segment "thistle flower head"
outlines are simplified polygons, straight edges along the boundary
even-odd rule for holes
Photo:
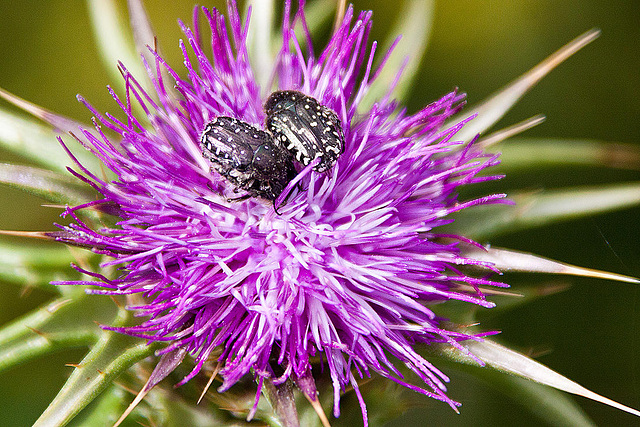
[[[459,254],[458,244],[465,237],[438,234],[438,227],[451,222],[450,213],[476,205],[499,201],[503,194],[462,202],[457,199],[457,187],[484,180],[477,174],[497,161],[455,135],[466,122],[445,126],[462,107],[464,96],[454,91],[411,115],[394,101],[393,88],[365,112],[359,107],[380,69],[372,66],[377,44],[368,44],[372,13],[348,10],[325,48],[315,56],[302,9],[292,14],[289,2],[285,3],[282,44],[270,76],[255,76],[247,50],[247,22],[242,22],[234,3],[229,4],[227,20],[218,10],[201,9],[211,29],[212,61],[208,56],[196,22],[193,29],[183,25],[187,43],[181,43],[187,73],[185,79],[155,52],[155,64],[146,63],[156,93],[148,93],[122,65],[127,91],[125,101],[114,95],[127,119],[101,114],[87,104],[97,118],[95,129],[77,136],[116,176],[108,181],[80,166],[75,174],[99,191],[101,199],[91,204],[120,217],[114,226],[93,227],[75,214],[88,204],[67,209],[75,223],[64,227],[66,242],[85,246],[114,259],[106,264],[120,267],[118,278],[99,277],[91,293],[115,295],[141,294],[143,302],[128,306],[145,320],[137,326],[111,329],[167,344],[160,354],[182,349],[195,357],[195,367],[182,383],[191,379],[209,359],[219,360],[224,381],[218,391],[226,391],[248,373],[255,375],[260,388],[266,379],[277,385],[292,379],[312,399],[316,397],[311,374],[327,368],[334,388],[334,411],[337,416],[341,391],[352,386],[359,395],[358,380],[375,373],[454,406],[458,404],[445,395],[446,376],[416,352],[415,344],[448,343],[463,350],[458,341],[479,338],[452,330],[429,307],[452,299],[491,308],[478,287],[497,283],[462,273],[459,266],[483,264]],[[317,173],[314,162],[297,166],[296,175],[274,205],[258,197],[230,200],[244,194],[211,168],[198,145],[208,122],[224,115],[265,130],[265,100],[274,90],[296,90],[336,113],[344,133],[344,150],[331,169]],[[395,364],[398,360],[416,374],[425,385],[408,384]],[[141,103],[147,117],[135,117],[132,102]],[[299,40],[293,30],[295,24],[304,29]],[[169,72],[171,82],[162,77],[161,68]],[[119,138],[110,138],[104,128],[116,133]]]

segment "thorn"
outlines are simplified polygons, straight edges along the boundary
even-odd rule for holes
[[[504,249],[495,247],[482,249],[474,248],[463,249],[464,254],[477,260],[489,262],[502,271],[511,271],[531,273],[541,273],[566,275],[588,277],[636,284],[640,284],[640,279],[634,277],[592,269],[577,266],[557,261],[525,252]]]
[[[41,336],[49,341],[49,340],[46,335],[47,335],[46,333],[34,328],[27,326],[28,330],[29,329],[36,334],[40,336]]]
[[[517,101],[553,69],[599,36],[601,30],[593,29],[584,33],[565,45],[528,71],[505,86],[479,104],[469,109],[461,116],[455,118],[457,123],[477,114],[477,117],[456,134],[456,139],[469,140],[475,137],[478,133],[482,133],[489,128],[505,115]]]
[[[15,106],[52,126],[60,132],[65,132],[71,129],[75,129],[81,125],[73,120],[56,114],[46,109],[17,96],[1,88],[0,89],[0,97]]]
[[[30,295],[33,289],[33,287],[31,286],[24,286],[21,291],[20,294],[20,298],[24,298]]]
[[[136,395],[137,393],[138,392],[134,389],[130,387],[119,381],[113,381],[114,384],[132,395]]]
[[[72,301],[72,299],[64,299],[62,300],[53,302],[53,303],[48,306],[47,306],[46,310],[50,313],[54,313],[55,312],[60,308],[66,305]]]
[[[306,393],[303,393],[305,397],[310,403],[313,408],[319,417],[322,423],[323,427],[331,427],[331,426],[327,417],[317,397],[317,395],[315,399],[310,396]]]
[[[524,297],[524,295],[519,293],[512,292],[503,290],[481,287],[480,289],[483,295],[487,296],[490,295],[506,296],[513,297]],[[477,293],[476,289],[473,286],[464,284],[458,284],[456,287],[457,290],[465,291],[466,292]]]
[[[18,237],[24,237],[40,239],[47,240],[51,241],[56,239],[49,234],[54,232],[29,231],[7,230],[0,230],[0,235],[4,235]]]
[[[143,387],[129,406],[114,425],[114,427],[119,426],[133,410],[155,386],[171,372],[173,371],[178,364],[182,362],[186,351],[184,348],[179,348],[164,354],[156,366]]]
[[[478,326],[479,324],[480,326],[480,322],[476,322],[474,323],[464,324],[460,324],[459,327],[463,329],[466,329]]]
[[[213,381],[221,369],[222,364],[220,363],[222,362],[218,362],[207,384],[203,390],[197,402],[197,404],[199,404],[203,398],[210,387]]]
[[[121,302],[120,299],[116,298],[116,296],[114,295],[109,295],[109,296],[117,307],[120,308],[124,308],[124,307]]]
[[[500,142],[534,127],[544,122],[546,119],[545,115],[540,114],[495,132],[479,140],[476,146],[485,148]]]
[[[527,356],[534,359],[541,357],[545,355],[553,353],[553,348],[546,346],[538,346],[536,347],[529,347],[526,351],[522,352]]]
[[[337,34],[336,33],[340,27],[344,18],[346,7],[346,0],[338,0],[338,4],[336,9],[336,13],[333,30],[333,34]]]
[[[151,380],[151,376],[147,381],[147,382],[137,395],[136,397],[125,411],[116,422],[112,427],[118,427],[144,398],[151,389],[152,388],[147,388]]]
[[[553,282],[555,283],[544,284],[540,286],[537,286],[534,288],[537,294],[537,295],[544,296],[553,295],[562,292],[571,288],[571,284],[567,282]]]

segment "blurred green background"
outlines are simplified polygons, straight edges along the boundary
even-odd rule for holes
[[[421,67],[420,77],[407,102],[412,111],[456,87],[467,93],[472,105],[523,73],[577,35],[593,27],[601,27],[603,36],[550,74],[498,124],[497,129],[540,113],[547,115],[547,122],[525,134],[531,137],[571,137],[640,144],[640,2],[633,0],[611,2],[592,0],[569,1],[437,0],[431,41]],[[640,408],[640,290],[632,285],[585,279],[562,279],[572,285],[571,289],[517,309],[485,318],[484,328],[502,330],[501,341],[523,351],[546,349],[538,360],[590,389],[632,407]],[[102,111],[117,110],[104,87],[111,82],[96,53],[85,2],[76,0],[25,0],[18,2],[0,1],[0,87],[40,105],[85,122],[91,115],[74,97],[79,92]],[[637,208],[501,237],[490,244],[532,252],[574,264],[640,277],[640,212]],[[452,378],[449,396],[463,403],[460,416],[453,413],[447,406],[425,398],[394,425],[540,425],[540,421],[522,406],[472,377],[445,370]],[[71,370],[63,365],[80,361],[82,350],[27,364],[0,375],[0,426],[30,425],[53,397]],[[58,219],[57,210],[41,207],[41,200],[4,187],[0,189],[0,230],[49,230]],[[639,180],[639,172],[575,169],[568,171],[548,170],[501,182],[501,189],[524,185],[531,189],[581,184]],[[191,21],[192,1],[144,1],[166,58],[178,69],[182,69],[177,40],[182,36],[175,20]],[[0,282],[0,324],[10,320],[47,300],[50,296],[38,291],[27,292]],[[396,1],[356,1],[356,8],[374,9],[373,39],[384,40],[399,10]],[[637,425],[639,419],[576,396],[576,400],[598,425]],[[520,284],[543,283],[557,278],[510,275],[505,278],[517,290]],[[0,151],[0,162],[24,160]]]

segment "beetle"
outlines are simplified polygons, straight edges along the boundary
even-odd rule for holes
[[[344,149],[344,135],[341,121],[335,112],[329,108],[321,104],[314,98],[297,91],[288,90],[273,92],[268,98],[264,106],[266,117],[265,123],[266,127],[272,134],[276,144],[282,145],[301,165],[306,166],[320,156],[320,161],[313,169],[319,172],[325,172],[333,166]]]
[[[273,201],[280,195],[287,185],[295,177],[296,172],[290,153],[274,142],[272,135],[245,122],[231,117],[221,116],[216,118],[207,124],[202,134],[200,144],[204,158],[211,162],[211,169],[216,171],[230,182],[238,189],[246,191],[249,196],[258,197]]]

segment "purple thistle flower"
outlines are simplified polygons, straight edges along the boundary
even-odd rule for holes
[[[168,344],[159,353],[164,355],[180,348],[194,356],[196,365],[180,384],[192,379],[212,356],[221,363],[222,393],[251,372],[261,388],[265,378],[277,385],[291,379],[313,400],[316,394],[311,374],[326,364],[334,389],[334,415],[339,416],[340,392],[351,386],[357,392],[366,424],[366,412],[357,381],[375,372],[418,392],[448,403],[455,409],[459,404],[445,395],[447,377],[415,351],[416,344],[447,343],[465,352],[459,341],[480,338],[487,333],[472,336],[450,329],[428,306],[454,299],[490,308],[479,287],[504,284],[464,274],[459,268],[470,265],[492,266],[460,255],[458,245],[465,237],[439,234],[436,228],[452,221],[449,214],[475,205],[500,202],[502,194],[459,203],[457,187],[489,179],[477,174],[498,161],[455,137],[465,122],[444,126],[462,107],[464,96],[454,91],[411,115],[393,101],[393,88],[367,112],[357,108],[380,70],[372,67],[376,44],[366,44],[371,25],[370,11],[355,16],[352,7],[319,56],[314,56],[302,9],[291,16],[291,3],[285,2],[282,46],[273,69],[270,88],[259,87],[247,54],[247,23],[242,23],[234,2],[228,8],[229,22],[216,10],[202,9],[212,30],[213,62],[207,58],[196,22],[194,30],[182,25],[188,44],[180,43],[189,77],[183,78],[154,52],[156,64],[145,63],[156,93],[147,93],[121,64],[127,90],[125,101],[112,94],[127,117],[123,121],[90,108],[97,118],[95,131],[84,130],[77,138],[115,174],[115,180],[104,180],[81,166],[74,174],[94,187],[103,197],[98,201],[66,210],[75,222],[64,229],[62,240],[114,258],[106,264],[120,267],[116,280],[96,275],[97,281],[60,283],[100,286],[89,293],[116,295],[142,294],[145,302],[127,307],[146,319],[138,326],[108,329]],[[198,145],[205,125],[218,116],[229,116],[264,129],[263,105],[271,90],[299,90],[337,113],[344,131],[345,148],[334,167],[321,174],[305,166],[284,192],[277,208],[258,197],[229,201],[235,195],[233,185],[211,170]],[[95,229],[78,218],[76,211],[93,206],[120,217],[116,225]],[[424,381],[424,387],[408,383],[390,358],[394,357]],[[141,104],[148,117],[137,118],[132,110],[133,99]],[[120,135],[118,144],[102,132],[101,125]],[[300,23],[305,40],[298,40],[292,29]],[[160,76],[163,67],[175,81],[167,82]],[[167,88],[174,85],[180,96],[177,100]]]

